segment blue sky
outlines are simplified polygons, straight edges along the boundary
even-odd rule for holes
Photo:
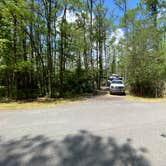
[[[113,0],[105,0],[104,3],[105,1],[105,6],[110,10],[108,11],[112,11],[113,10],[116,15],[121,16],[122,14],[122,13],[118,8],[113,2]],[[137,3],[141,1],[139,0],[128,0],[127,8],[130,9],[136,7]],[[118,20],[116,20],[117,25],[118,24]]]
[[[133,8],[138,4],[136,3],[140,2],[140,0],[128,0],[127,4],[128,2],[127,7],[131,9],[132,8]],[[110,9],[115,8],[115,4],[114,6],[113,0],[105,0],[105,6],[106,6]]]

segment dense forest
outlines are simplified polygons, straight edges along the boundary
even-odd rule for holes
[[[117,73],[123,77],[131,93],[138,95],[156,97],[163,96],[166,76],[166,0],[141,0],[134,9],[129,9],[127,0],[112,0],[116,7],[122,14],[120,19],[111,11],[106,8],[104,4],[104,0],[1,0],[0,3],[0,98],[25,99],[45,96],[52,97],[63,97],[77,94],[94,92],[106,83],[107,77],[113,73]],[[119,29],[124,35],[117,41],[117,34]],[[120,23],[115,23],[118,18]]]

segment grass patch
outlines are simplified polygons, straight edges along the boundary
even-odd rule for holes
[[[166,96],[165,96],[162,98],[157,98],[143,97],[136,96],[132,95],[128,92],[126,94],[126,99],[131,100],[141,101],[146,102],[166,102]]]
[[[57,101],[47,102],[49,103],[45,102],[39,102],[35,101],[31,102],[23,102],[25,103],[21,102],[14,102],[4,103],[0,103],[0,110],[13,110],[28,109],[39,108],[44,107],[42,108],[54,106],[58,104],[62,104],[70,101],[66,100],[62,100],[64,101]]]
[[[128,96],[127,94],[126,99],[133,100],[141,101],[146,102],[166,102],[166,98],[150,98],[140,97],[129,95]]]
[[[65,98],[40,98],[33,100],[23,100],[19,101],[7,100],[1,100],[0,103],[0,110],[21,110],[37,108],[43,108],[54,107],[54,106],[68,103],[72,103],[78,101],[84,100],[93,95],[91,94],[83,94],[81,95],[77,95],[73,97]]]
[[[165,96],[156,98],[150,97],[145,97],[139,96],[135,96],[131,94],[130,93],[128,89],[126,91],[126,99],[130,100],[134,100],[146,102],[166,102],[166,82],[165,84],[165,88],[164,95]]]

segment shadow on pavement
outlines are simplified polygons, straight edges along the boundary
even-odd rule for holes
[[[34,137],[25,136],[18,140],[10,140],[6,142],[1,139],[0,144],[0,166],[20,166],[24,165],[29,166],[150,166],[149,162],[143,155],[140,151],[132,147],[129,142],[120,145],[116,143],[115,139],[111,137],[105,139],[99,136],[93,135],[92,133],[85,131],[81,131],[75,135],[70,135],[66,137],[61,141],[52,140],[48,138],[43,135],[41,135]]]

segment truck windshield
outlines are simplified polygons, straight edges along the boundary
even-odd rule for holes
[[[121,80],[114,80],[113,79],[112,84],[123,84]]]

